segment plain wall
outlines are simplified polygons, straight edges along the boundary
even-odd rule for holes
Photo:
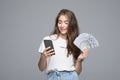
[[[119,53],[120,47],[120,0],[0,0],[0,80],[45,80],[46,78],[45,72],[40,72],[38,68],[38,62],[40,54],[38,53],[38,49],[41,42],[42,38],[50,33],[53,29],[56,16],[59,11],[64,8],[72,10],[75,14],[77,18],[80,28],[81,33],[86,32],[86,33],[90,33],[95,36],[98,41],[99,41],[100,47],[92,49],[89,51],[89,55],[87,59],[83,62],[83,68],[82,72],[80,76],[80,80],[119,80],[120,78],[120,62],[119,64],[120,56],[120,51]]]

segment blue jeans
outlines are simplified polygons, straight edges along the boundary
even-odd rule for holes
[[[54,72],[49,72],[47,75],[47,79],[50,80],[79,80],[78,73],[77,75],[76,71],[52,71]]]

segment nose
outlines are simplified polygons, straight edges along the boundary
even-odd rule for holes
[[[61,27],[64,27],[64,23],[63,24],[62,22]]]

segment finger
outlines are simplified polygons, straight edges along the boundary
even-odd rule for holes
[[[88,51],[87,47],[86,49],[85,47],[83,50],[83,53],[87,53]]]
[[[51,56],[55,54],[55,52],[50,52],[52,53],[47,53],[46,56]]]
[[[47,54],[50,55],[54,55],[55,53],[53,49],[49,49],[51,50],[47,51]]]
[[[50,48],[51,47],[46,47],[48,48],[45,48],[43,52],[45,56],[47,53],[47,52]]]
[[[50,49],[46,52],[51,53],[49,52],[54,52],[54,49]]]
[[[88,57],[88,53],[83,53],[83,57],[86,58]]]
[[[44,49],[46,50],[44,51],[48,51],[51,47],[48,47]]]
[[[80,61],[84,59],[83,54],[82,56],[82,52],[78,57],[78,61]]]
[[[88,50],[84,50],[83,54],[82,52],[83,56],[87,57],[88,55]]]

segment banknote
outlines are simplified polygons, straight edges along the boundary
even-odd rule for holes
[[[89,48],[94,48],[99,46],[98,40],[91,34],[87,33],[80,33],[82,34],[78,34],[80,35],[75,39],[73,43],[80,49],[83,50],[84,48],[91,49]]]

